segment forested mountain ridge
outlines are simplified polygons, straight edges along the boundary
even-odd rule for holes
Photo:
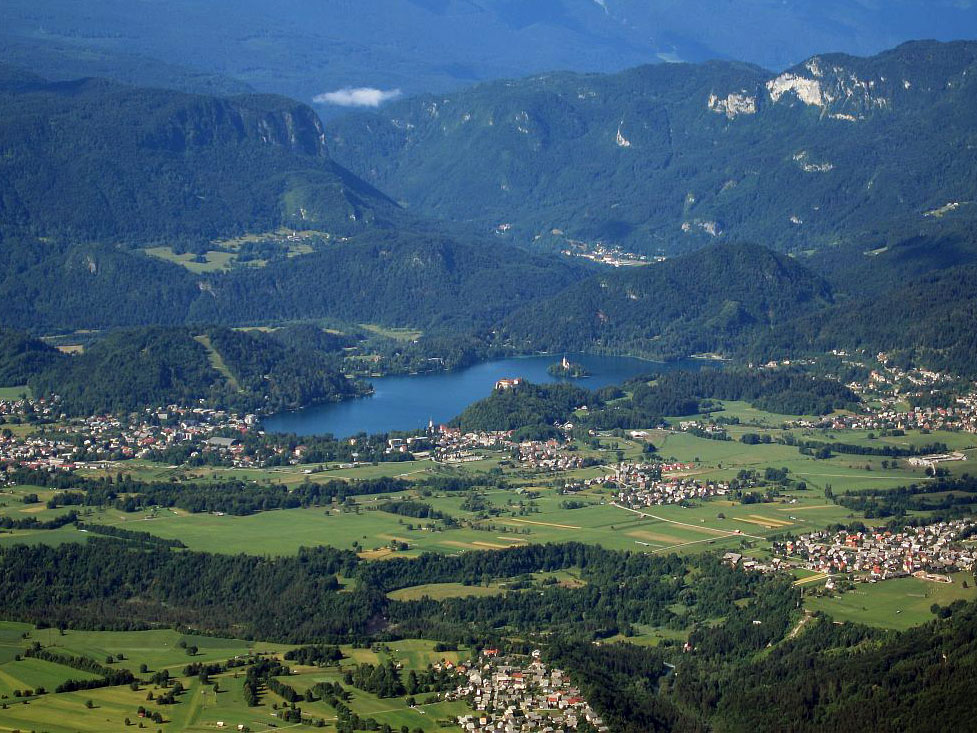
[[[328,142],[335,158],[416,212],[469,222],[504,239],[562,249],[568,239],[624,245],[636,251],[677,253],[719,238],[760,242],[783,251],[802,251],[848,241],[866,241],[878,247],[911,231],[932,211],[951,215],[977,197],[972,171],[977,163],[975,138],[977,43],[912,42],[868,59],[835,54],[817,56],[779,75],[747,64],[724,62],[646,66],[610,75],[557,73],[480,85],[457,93],[424,96],[393,103],[381,110],[332,120],[327,126]]]
[[[127,86],[102,79],[47,82],[6,67],[0,71],[0,175],[6,183],[0,201],[0,221],[6,231],[75,239],[142,243],[177,239],[183,242],[271,229],[284,225],[305,229],[317,227],[349,234],[369,223],[397,216],[397,207],[383,195],[334,163],[328,155],[321,121],[310,107],[284,98],[267,95],[248,95],[225,98]]]
[[[804,352],[820,353],[833,348],[865,349],[870,353],[886,352],[933,369],[971,377],[977,375],[974,354],[977,349],[977,265],[964,265],[926,274],[892,286],[884,292],[864,297],[853,297],[816,313],[806,314],[781,324],[779,328],[756,334],[756,342],[748,345],[742,352],[760,358],[788,358]]]
[[[559,289],[582,276],[582,269],[570,263],[553,263],[506,246],[490,246],[457,227],[426,224],[329,159],[322,124],[310,107],[282,98],[259,94],[226,98],[131,87],[97,78],[52,83],[17,68],[0,67],[0,232],[0,325],[39,331],[149,325],[239,324],[325,317],[427,328],[442,323],[487,325],[500,317],[507,308]],[[224,247],[230,237],[273,234],[266,251],[246,236]],[[210,268],[206,253],[242,262]],[[248,261],[240,256],[243,246],[257,248]],[[476,286],[482,290],[479,303],[469,296]],[[308,240],[290,235],[296,229],[306,232]]]
[[[830,269],[838,286],[817,274],[809,265],[823,266],[833,253],[824,253],[817,261],[782,255],[752,244],[714,244],[691,253],[646,266],[610,270],[571,285],[555,295],[514,311],[496,329],[496,340],[520,351],[581,351],[630,354],[668,360],[707,352],[755,362],[813,356],[837,349],[888,352],[902,363],[911,363],[967,377],[977,375],[973,357],[977,344],[977,273],[973,241],[961,233],[962,241],[921,239],[918,244],[904,243],[879,254],[834,253],[840,261]],[[839,278],[837,270],[851,268],[849,276]]]
[[[0,328],[0,386],[18,386],[25,385],[33,374],[46,370],[64,357],[54,348],[21,332]]]
[[[508,245],[489,247],[475,238],[460,238],[430,231],[406,228],[395,232],[369,229],[347,241],[326,245],[302,256],[282,258],[261,267],[242,267],[226,272],[196,274],[180,266],[124,248],[98,243],[66,244],[29,237],[0,236],[0,325],[42,332],[63,329],[98,329],[125,326],[202,324],[249,325],[324,318],[431,329],[450,327],[455,331],[492,325],[514,308],[560,290],[587,275],[589,269],[526,252]]]
[[[284,344],[269,334],[216,327],[201,329],[149,327],[116,331],[99,338],[81,354],[68,356],[20,332],[0,329],[0,386],[28,385],[35,396],[47,398],[57,395],[62,410],[68,414],[81,415],[131,411],[153,405],[206,403],[213,406],[246,410],[271,411],[354,397],[364,393],[366,387],[343,376],[341,360],[309,348]]]
[[[669,359],[701,352],[727,352],[744,338],[753,339],[755,334],[781,325],[798,316],[815,312],[829,305],[833,298],[830,286],[798,262],[755,245],[719,244],[659,264],[609,271],[575,284],[550,299],[513,313],[501,329],[504,338],[519,349],[605,351],[629,353]]]

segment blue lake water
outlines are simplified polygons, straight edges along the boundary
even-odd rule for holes
[[[442,424],[458,415],[471,403],[488,396],[499,379],[520,377],[535,383],[569,381],[589,389],[620,383],[638,374],[675,369],[698,369],[704,362],[691,359],[665,363],[626,357],[571,354],[569,359],[581,364],[591,373],[590,377],[573,380],[561,380],[547,374],[547,368],[561,358],[563,354],[512,358],[487,362],[453,372],[408,376],[396,376],[370,379],[376,392],[367,397],[340,403],[332,403],[274,415],[263,421],[267,431],[314,435],[330,434],[344,436],[364,432],[369,434],[426,427],[430,419]]]

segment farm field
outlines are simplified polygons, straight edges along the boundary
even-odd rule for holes
[[[365,330],[382,337],[405,342],[413,341],[419,338],[423,335],[423,331],[409,328],[397,327],[389,327],[377,324],[366,323],[362,323],[358,325]]]
[[[500,579],[485,585],[467,585],[455,582],[434,583],[407,587],[390,592],[386,595],[393,600],[406,601],[418,600],[426,597],[432,600],[443,600],[449,598],[481,597],[500,595],[508,592],[513,579]],[[587,584],[579,578],[579,569],[531,573],[532,585],[526,584],[522,589],[538,588],[541,581],[555,581],[560,585],[573,588],[585,586]]]
[[[86,542],[91,535],[80,531],[71,524],[64,527],[52,530],[13,530],[0,532],[0,546],[23,544],[24,545],[42,545],[56,546],[70,542]]]
[[[181,678],[186,690],[179,696],[177,704],[162,706],[147,701],[147,692],[157,690],[153,684],[141,685],[137,692],[127,686],[102,688],[68,693],[50,694],[32,700],[27,704],[16,704],[0,712],[0,729],[44,730],[53,733],[97,732],[126,729],[125,720],[140,721],[136,711],[142,705],[152,712],[158,710],[164,717],[163,725],[148,723],[151,728],[172,731],[215,731],[218,721],[224,722],[227,729],[236,730],[238,725],[245,725],[253,731],[270,730],[275,718],[271,716],[271,704],[279,700],[272,694],[268,694],[263,705],[253,708],[246,705],[243,693],[244,676],[228,674],[211,677],[221,685],[221,692],[214,694],[211,685],[204,686],[195,678]],[[93,705],[90,710],[86,704],[90,700]]]
[[[405,601],[418,600],[426,597],[435,600],[442,600],[448,598],[483,597],[505,594],[505,588],[498,583],[494,583],[488,586],[474,585],[465,585],[461,583],[438,583],[413,586],[390,592],[386,595],[393,600]]]
[[[607,643],[627,643],[642,646],[657,646],[665,641],[683,643],[688,639],[688,630],[682,630],[653,627],[641,624],[636,624],[633,629],[635,633],[632,637],[621,634],[606,638]]]
[[[358,497],[356,512],[317,508],[270,511],[247,516],[192,514],[180,509],[161,509],[156,512],[127,514],[113,509],[95,509],[88,520],[182,540],[192,550],[277,555],[293,554],[301,546],[327,545],[364,552],[363,556],[374,559],[432,551],[448,553],[476,549],[499,549],[516,544],[575,541],[588,542],[614,549],[687,552],[731,547],[779,533],[809,531],[835,522],[847,523],[858,516],[824,498],[823,488],[893,487],[924,478],[898,470],[866,470],[851,466],[848,456],[824,460],[798,455],[795,448],[773,445],[748,446],[737,442],[710,441],[684,434],[666,435],[665,446],[681,449],[676,459],[691,462],[700,459],[690,474],[702,479],[730,479],[743,469],[760,471],[768,465],[788,468],[793,478],[807,482],[808,491],[795,491],[774,503],[745,505],[713,499],[690,509],[675,505],[648,508],[636,513],[612,505],[613,492],[596,486],[576,495],[591,506],[572,510],[561,507],[567,497],[549,485],[569,478],[562,474],[536,476],[537,485],[526,480],[523,491],[491,489],[481,492],[488,504],[497,508],[498,516],[486,516],[462,509],[465,494],[447,494],[420,498],[435,508],[474,526],[433,531],[419,529],[425,522],[371,509],[381,500],[378,496]],[[362,470],[330,471],[309,475],[293,471],[179,470],[180,474],[208,477],[220,475],[298,483],[304,480],[327,480]],[[371,476],[384,475],[423,477],[429,469],[441,472],[443,468],[426,461],[365,467]],[[34,542],[82,539],[72,526],[54,531],[19,533]],[[178,470],[155,466],[137,467],[159,481]],[[12,495],[3,511],[26,517],[19,498]],[[26,507],[41,519],[65,510],[48,510],[42,504]],[[394,553],[389,545],[405,541],[410,549]],[[639,453],[638,443],[613,441]],[[591,476],[603,475],[605,468],[583,469]],[[0,542],[17,542],[11,534],[2,534]]]
[[[817,416],[806,416],[790,415],[768,412],[754,407],[747,402],[742,401],[722,400],[723,409],[718,411],[709,413],[708,417],[715,419],[721,417],[729,419],[737,419],[744,425],[778,428],[785,422],[800,419],[817,420]]]
[[[31,397],[31,389],[26,385],[22,385],[20,386],[0,387],[0,400],[14,400],[19,399],[23,396]]]
[[[262,469],[219,467],[188,467],[170,466],[144,461],[127,461],[124,466],[113,465],[94,469],[82,469],[82,475],[95,477],[114,476],[120,470],[138,480],[150,481],[157,480],[167,481],[175,477],[186,480],[236,480],[279,483],[288,486],[294,486],[308,481],[321,483],[336,479],[351,480],[361,480],[382,477],[423,477],[425,473],[440,472],[451,473],[462,469],[447,469],[429,460],[424,459],[401,463],[362,464],[341,469],[338,464],[310,464]],[[462,472],[472,471],[471,466],[479,464],[466,464]],[[495,466],[498,462],[491,462],[483,470]]]
[[[46,502],[56,491],[49,489],[32,486],[17,486],[0,492],[0,516],[7,516],[17,519],[33,517],[40,521],[46,521],[62,515],[68,512],[70,508],[61,507],[54,509],[47,509]],[[38,502],[24,503],[24,498],[31,494],[37,494]]]
[[[184,635],[170,629],[125,632],[115,631],[93,631],[69,629],[61,633],[56,629],[34,629],[31,625],[0,621],[0,649],[7,650],[24,647],[35,640],[51,650],[103,660],[110,655],[124,654],[125,660],[119,665],[135,671],[145,663],[151,672],[167,669],[172,672],[181,669],[190,662],[209,662],[227,659],[239,654],[260,653],[277,654],[291,649],[291,645],[249,641],[197,635]],[[192,658],[180,644],[197,646],[197,652]],[[31,635],[24,641],[19,635],[25,631]]]
[[[0,697],[15,698],[15,691],[36,691],[43,689],[50,693],[60,684],[69,679],[91,680],[98,679],[96,675],[91,674],[39,659],[28,658],[19,661],[11,660],[0,664]]]
[[[145,253],[149,256],[179,265],[196,274],[227,271],[236,257],[234,253],[216,250],[209,250],[202,254],[203,261],[198,261],[198,255],[188,252],[180,254],[175,253],[170,247],[159,246],[144,249]]]
[[[362,551],[365,557],[411,556],[426,551],[453,553],[461,550],[498,549],[528,543],[580,541],[597,544],[608,548],[640,551],[691,550],[736,546],[744,539],[758,539],[785,531],[804,531],[848,518],[848,511],[825,501],[819,492],[801,492],[794,503],[740,505],[718,499],[693,508],[673,506],[651,507],[638,513],[610,505],[610,495],[584,494],[578,496],[596,501],[593,505],[571,511],[560,506],[566,497],[546,488],[534,501],[539,511],[521,514],[505,508],[503,515],[483,519],[460,508],[464,496],[443,496],[424,499],[437,509],[474,523],[473,527],[432,531],[420,529],[421,521],[367,508],[376,497],[366,497],[359,513],[312,508],[269,511],[247,516],[194,514],[178,509],[160,509],[151,520],[144,514],[125,514],[114,509],[96,510],[87,520],[181,540],[192,550],[269,555],[291,555],[302,546],[326,545]],[[84,540],[86,535],[70,526],[58,530],[20,531],[0,535],[0,542]],[[496,490],[484,494],[502,509],[508,499],[519,500],[518,493]],[[393,553],[388,547],[393,542],[407,542],[410,550]]]
[[[911,577],[894,579],[875,583],[863,583],[837,597],[807,597],[804,605],[811,610],[822,611],[838,621],[854,622],[891,629],[903,630],[935,618],[929,608],[934,604],[947,605],[958,599],[970,601],[977,599],[977,594],[972,575],[968,573],[957,573],[952,584],[937,583]],[[963,581],[968,581],[970,588],[963,588]]]
[[[0,711],[0,730],[42,730],[59,733],[124,729],[126,717],[135,724],[139,706],[164,714],[163,731],[214,731],[219,721],[232,730],[243,724],[253,731],[276,730],[277,710],[284,700],[266,689],[257,708],[247,706],[243,692],[244,668],[211,676],[209,684],[183,674],[183,669],[189,662],[215,662],[250,653],[264,653],[280,658],[290,645],[196,636],[185,637],[171,630],[131,632],[99,632],[39,630],[30,625],[0,622],[0,698],[8,706]],[[342,679],[345,669],[360,663],[380,664],[392,659],[406,670],[424,670],[430,664],[445,660],[457,663],[466,652],[435,652],[435,641],[408,639],[369,649],[341,646],[344,658],[338,666],[323,668],[292,665],[293,674],[281,680],[302,693],[319,681],[339,682],[353,694],[348,706],[362,717],[373,717],[398,729],[402,725],[427,731],[459,729],[452,724],[456,716],[470,711],[466,703],[418,701],[417,708],[409,707],[406,696],[382,699],[351,686]],[[101,661],[107,655],[126,657],[116,665],[135,671],[144,663],[150,671],[136,676],[144,678],[164,668],[186,688],[173,705],[158,705],[147,700],[148,692],[161,693],[159,686],[142,681],[134,691],[129,685],[53,694],[55,686],[67,679],[93,678],[80,671],[35,659],[14,660],[13,656],[35,640],[58,651],[85,655]],[[326,730],[334,730],[335,711],[322,701],[301,704],[304,712],[326,720]],[[13,691],[44,686],[48,693],[25,700],[13,697]],[[192,658],[179,644],[181,640],[200,648]],[[216,681],[220,691],[212,689]]]
[[[504,469],[501,474],[514,488],[480,490],[490,512],[464,510],[465,493],[416,497],[460,521],[465,526],[434,531],[421,528],[430,522],[373,510],[386,496],[357,496],[355,508],[340,511],[323,507],[272,511],[245,516],[191,514],[179,508],[129,514],[111,508],[81,509],[85,519],[180,540],[193,550],[282,556],[295,553],[300,546],[327,545],[356,551],[368,559],[503,548],[528,543],[579,541],[616,549],[644,552],[692,552],[734,548],[786,532],[799,533],[863,518],[825,498],[824,490],[887,489],[928,480],[922,471],[896,467],[880,457],[839,454],[823,460],[800,454],[797,448],[774,443],[744,444],[738,440],[718,441],[666,430],[648,430],[646,439],[603,434],[596,444],[580,444],[580,455],[597,459],[602,465],[563,473],[535,473],[521,467]],[[568,497],[558,492],[566,481],[599,478],[618,460],[646,461],[643,449],[650,440],[663,458],[693,465],[679,474],[702,480],[731,480],[744,470],[763,474],[765,467],[786,468],[792,480],[806,482],[807,490],[790,489],[774,503],[746,505],[712,499],[690,508],[673,505],[646,508],[636,512],[612,505],[613,491],[595,485],[574,496],[590,505],[573,510],[562,507]],[[388,476],[420,480],[432,475],[480,475],[497,468],[506,456],[493,455],[483,461],[448,467],[429,460],[349,467],[300,465],[269,469],[167,466],[132,460],[120,467],[136,479],[161,481],[230,479],[295,486],[306,481],[356,480]],[[52,518],[68,509],[46,510],[44,503],[54,491],[20,487],[0,497],[0,516]],[[72,527],[46,531],[18,530],[0,533],[0,544],[82,541],[88,537]],[[940,441],[959,449],[977,440],[969,434],[935,433],[884,439],[915,444]],[[738,402],[726,408],[742,420],[779,425],[785,416],[763,413]],[[877,444],[883,439],[869,439],[866,432],[835,432],[839,441]],[[114,476],[120,465],[86,470],[89,475]],[[732,425],[731,434],[753,430],[776,435],[780,428],[749,428]],[[37,492],[40,504],[22,505],[24,492]],[[818,440],[832,441],[820,432],[811,431]],[[405,542],[408,550],[395,548]]]

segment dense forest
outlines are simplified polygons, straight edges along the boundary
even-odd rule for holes
[[[818,617],[802,635],[776,645],[768,654],[756,654],[766,642],[766,624],[782,615],[792,599],[772,597],[782,608],[757,616],[767,602],[729,619],[723,627],[695,632],[690,640],[697,650],[677,664],[673,683],[663,687],[666,696],[707,720],[737,730],[835,731],[892,729],[922,731],[964,730],[972,726],[972,715],[967,704],[977,652],[977,605],[957,602],[947,609],[944,618],[901,633],[882,632],[851,624],[837,625]],[[753,619],[762,620],[762,625],[751,628]]]
[[[18,345],[10,361],[12,368],[1,385],[28,384],[36,396],[58,395],[64,412],[79,415],[134,411],[143,407],[173,404],[190,405],[202,400],[212,406],[267,411],[353,397],[364,392],[367,388],[344,377],[338,359],[310,349],[290,346],[266,334],[218,328],[196,334],[188,328],[152,327],[115,331],[97,340],[79,355],[65,356],[37,341],[9,336],[4,341]],[[25,360],[24,355],[43,355]]]
[[[602,403],[593,392],[568,384],[547,384],[539,385],[527,382],[523,382],[509,389],[496,389],[486,398],[469,405],[454,421],[464,432],[512,430],[520,428],[538,426],[551,426],[557,422],[566,422],[577,409],[583,406],[596,407]]]
[[[503,337],[520,349],[599,351],[636,354],[668,359],[704,352],[726,352],[757,333],[776,329],[789,319],[821,309],[833,300],[828,284],[799,263],[758,246],[721,244],[661,263],[604,273],[572,286],[544,302],[519,310],[505,320]]]
[[[759,334],[755,343],[745,348],[743,353],[779,357],[798,354],[799,349],[811,353],[841,346],[866,349],[870,353],[885,352],[908,363],[914,363],[972,378],[977,375],[973,354],[977,351],[977,331],[972,327],[977,320],[977,266],[963,265],[950,267],[901,282],[896,279],[880,292],[861,297],[857,295],[822,312],[793,319],[776,330]],[[897,276],[885,261],[877,263],[877,269],[893,278]]]
[[[473,633],[489,634],[501,624],[528,631],[559,630],[563,633],[606,636],[634,622],[682,624],[692,616],[703,620],[728,613],[761,582],[761,577],[733,571],[709,556],[686,559],[625,554],[577,544],[518,547],[499,552],[472,552],[453,558],[425,555],[421,559],[375,564],[360,560],[351,552],[322,548],[300,550],[297,556],[273,559],[216,555],[137,545],[113,539],[92,538],[86,543],[47,547],[10,546],[0,549],[0,610],[9,617],[94,628],[144,628],[157,624],[187,624],[218,634],[234,628],[248,637],[300,641],[365,639],[381,613],[390,620],[379,628],[409,636],[430,623],[435,608],[444,625],[454,627],[447,640]],[[588,585],[574,589],[550,586],[540,594],[515,592],[502,597],[408,602],[390,601],[384,594],[388,590],[420,583],[481,580],[580,566]],[[687,580],[705,571],[714,579],[692,591]],[[355,587],[341,591],[335,575],[359,579]],[[691,609],[680,618],[668,607],[681,600]],[[124,608],[111,606],[129,600]]]
[[[0,328],[0,386],[15,386],[26,385],[32,375],[49,369],[61,359],[60,353],[54,348],[19,331]]]
[[[257,325],[326,318],[347,323],[377,323],[424,328],[434,335],[463,336],[457,345],[442,338],[437,347],[456,365],[463,360],[451,354],[464,350],[465,333],[492,326],[514,307],[560,290],[590,273],[590,269],[493,243],[491,247],[472,235],[441,232],[417,225],[390,232],[376,228],[298,256],[273,259],[263,266],[246,266],[196,275],[182,266],[145,255],[141,250],[96,243],[43,242],[31,236],[0,232],[0,294],[6,305],[0,313],[0,325],[40,332],[147,325]]]
[[[916,42],[867,58],[825,52],[780,74],[735,61],[644,66],[612,74],[551,73],[519,80],[491,82],[446,95],[426,95],[395,102],[383,109],[330,120],[327,126],[332,152],[339,161],[415,211],[446,219],[471,221],[487,233],[506,223],[502,237],[552,251],[566,249],[571,240],[616,245],[649,254],[673,254],[719,239],[760,242],[781,251],[807,251],[858,240],[864,249],[875,249],[890,229],[918,225],[924,213],[952,202],[975,201],[971,141],[977,44]]]

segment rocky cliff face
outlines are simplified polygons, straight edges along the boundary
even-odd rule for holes
[[[293,153],[326,160],[328,155],[322,123],[311,108],[284,98],[274,97],[239,97],[230,99],[176,95],[171,101],[145,120],[142,141],[144,145],[175,151],[232,143],[258,143],[287,150]]]
[[[977,44],[964,42],[945,44],[914,42],[871,58],[861,58],[840,54],[815,56],[753,88],[723,89],[712,93],[707,100],[708,109],[732,119],[740,115],[754,114],[766,106],[806,106],[818,109],[824,117],[853,122],[866,119],[875,113],[916,106],[933,101],[965,86],[977,72]]]
[[[6,183],[0,201],[0,226],[90,240],[147,242],[179,238],[210,238],[271,229],[287,223],[323,227],[332,232],[345,232],[374,222],[377,211],[393,212],[393,203],[330,160],[322,124],[312,108],[282,97],[267,95],[219,97],[133,87],[95,78],[53,83],[20,74],[6,84],[0,67],[0,178]]]

